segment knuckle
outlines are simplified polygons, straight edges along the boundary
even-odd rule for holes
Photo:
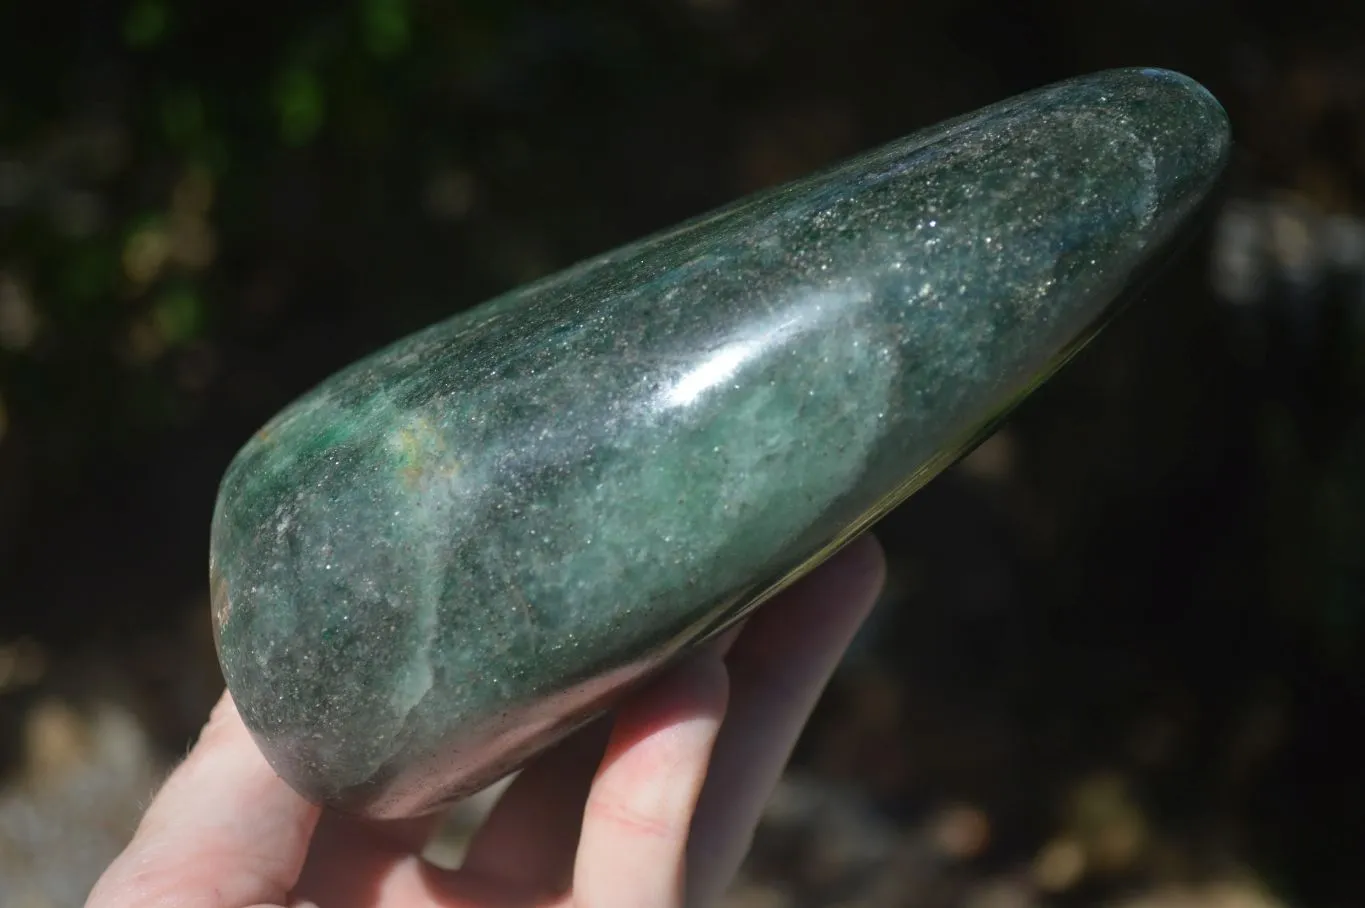
[[[591,797],[586,806],[586,818],[591,821],[600,822],[613,826],[632,835],[667,841],[673,841],[681,837],[681,826],[671,817],[658,810],[643,809],[626,799],[605,795]]]

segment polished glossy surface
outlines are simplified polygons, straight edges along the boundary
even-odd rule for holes
[[[600,710],[617,691],[790,582],[951,462],[1092,333],[1122,291],[1157,258],[1209,191],[1228,154],[1228,128],[1222,109],[1200,86],[1172,73],[1131,69],[1061,84],[978,112],[574,268],[412,336],[336,375],[275,418],[241,452],[224,479],[213,528],[212,581],[221,663],[244,720],[279,773],[309,797],[375,816],[413,816],[487,784]]]

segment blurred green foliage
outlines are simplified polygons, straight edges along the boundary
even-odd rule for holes
[[[411,143],[415,124],[398,125],[415,80],[456,80],[508,21],[502,4],[464,4],[426,9],[421,29],[407,0],[362,0],[324,10],[302,3],[273,5],[268,16],[219,4],[132,0],[113,13],[88,4],[10,5],[0,12],[0,271],[6,285],[4,345],[0,347],[0,399],[6,400],[7,426],[22,426],[41,447],[54,420],[80,419],[84,443],[51,451],[73,468],[115,438],[136,439],[179,410],[175,401],[204,389],[176,387],[168,374],[185,349],[212,343],[224,309],[236,308],[232,253],[249,257],[268,238],[257,228],[269,204],[271,173],[300,164],[290,157],[306,146],[325,143],[325,154],[381,156],[401,129]],[[154,382],[135,377],[163,371]]]

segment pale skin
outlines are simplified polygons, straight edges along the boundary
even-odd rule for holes
[[[475,836],[459,870],[442,870],[420,857],[437,819],[371,823],[322,812],[299,797],[272,772],[243,726],[229,697],[221,699],[193,749],[151,803],[133,840],[95,886],[86,908],[548,908],[690,908],[717,904],[742,862],[762,811],[823,688],[883,586],[884,562],[879,544],[865,536],[762,608],[740,626],[630,697],[609,716],[531,763],[508,789]]]

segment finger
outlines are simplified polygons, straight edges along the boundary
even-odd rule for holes
[[[407,835],[409,831],[421,832],[421,823],[405,829],[402,824],[379,823],[328,811],[318,825],[311,852],[294,892],[295,904],[340,908],[523,908],[534,903],[533,893],[517,884],[446,871],[427,862],[416,849],[422,844],[420,835]]]
[[[613,726],[609,715],[590,724],[528,765],[500,798],[471,841],[461,866],[464,871],[504,881],[521,880],[539,892],[562,892],[570,886],[586,800]],[[735,627],[704,647],[717,656],[724,656],[737,632]]]
[[[409,848],[354,818],[328,814],[319,825],[312,853],[296,889],[294,905],[330,908],[522,908],[543,903],[533,893],[511,885],[477,876],[454,873],[435,867]]]
[[[679,888],[688,822],[724,706],[724,668],[714,654],[707,660],[686,664],[630,698],[618,712],[593,790],[617,808],[608,811],[613,818],[654,816],[656,825],[670,824],[675,831],[671,861],[658,862],[656,848],[648,857],[630,857],[630,850],[606,835],[611,819],[594,820],[586,785],[554,774],[562,768],[591,779],[603,749],[601,737],[590,733],[575,737],[523,772],[529,781],[502,815],[502,827],[483,840],[458,871],[448,872],[434,867],[390,837],[376,836],[359,821],[328,814],[316,833],[315,859],[309,861],[296,895],[329,908],[400,908],[551,904],[567,893],[559,849],[578,841],[576,864],[572,864],[574,903],[607,907],[619,903],[580,895],[580,884],[619,895],[633,908],[676,904],[635,897],[649,889],[621,874],[622,866],[648,867],[650,882],[661,874]],[[551,796],[552,804],[534,801],[536,793]],[[636,796],[625,804],[617,795],[623,790]],[[642,777],[632,788],[624,773]],[[566,791],[555,794],[555,784],[567,782]],[[658,804],[671,798],[686,805]],[[690,773],[675,770],[690,763]],[[527,865],[518,865],[517,855],[527,859]],[[633,826],[626,837],[640,834]]]
[[[854,542],[799,583],[756,611],[728,654],[730,702],[692,828],[688,859],[688,892],[695,905],[715,904],[736,874],[747,851],[763,809],[814,706],[855,633],[872,608],[885,577],[884,556],[879,545],[870,535]]]
[[[103,875],[87,902],[88,908],[146,908],[153,906],[193,905],[197,908],[241,908],[262,903],[283,903],[298,878],[319,813],[275,775],[245,729],[229,696],[224,694],[188,758],[172,774],[149,807],[131,844]]]
[[[670,908],[683,905],[684,863],[691,820],[726,706],[728,685],[724,666],[714,649],[705,649],[652,684],[631,696],[617,711],[612,734],[584,810],[582,832],[573,875],[573,903],[603,908]]]
[[[612,723],[601,718],[526,766],[504,793],[469,844],[461,871],[499,880],[520,880],[539,892],[564,892],[571,882],[584,806],[594,776],[602,758]]]
[[[319,821],[309,858],[301,873],[297,891],[309,890],[317,893],[319,873],[336,878],[335,865],[344,864],[346,869],[343,875],[352,891],[359,891],[373,886],[378,879],[393,872],[398,863],[423,852],[445,815],[441,812],[414,818],[377,821],[350,816],[333,811],[324,811]],[[331,898],[321,901],[325,905],[333,905]]]

